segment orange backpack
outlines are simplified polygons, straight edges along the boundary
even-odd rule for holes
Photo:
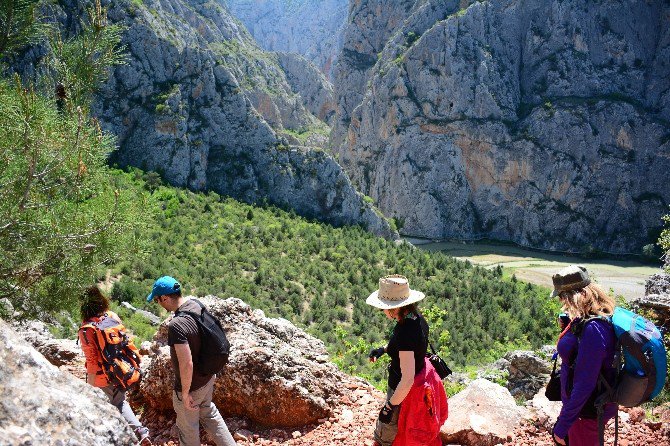
[[[141,356],[132,339],[127,335],[126,330],[122,323],[105,313],[99,321],[87,323],[81,326],[79,330],[93,329],[95,334],[94,339],[100,353],[101,361],[99,365],[112,385],[126,390],[139,385],[142,375],[140,368]]]

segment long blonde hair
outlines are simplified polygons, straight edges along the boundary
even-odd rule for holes
[[[615,305],[614,299],[604,292],[601,287],[596,284],[592,283],[583,288],[575,290],[561,292],[559,296],[565,312],[573,319],[578,318],[583,318],[591,316],[609,316],[613,314]]]

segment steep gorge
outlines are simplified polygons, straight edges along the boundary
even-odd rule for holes
[[[225,0],[232,14],[243,23],[262,48],[271,51],[296,53],[304,56],[330,78],[343,43],[343,34],[346,23],[349,0],[344,0]]]
[[[383,212],[404,223],[403,233],[422,237],[474,239],[487,237],[539,248],[572,251],[599,250],[616,253],[639,253],[642,246],[655,241],[670,199],[667,177],[670,167],[670,7],[665,1],[619,1],[593,4],[574,1],[520,0],[470,2],[441,0],[385,2],[380,0],[363,0],[352,3],[343,52],[336,69],[337,114],[331,140],[333,149],[359,189],[374,198]]]
[[[218,0],[124,0],[119,2],[104,1],[110,21],[125,26],[122,43],[127,51],[127,63],[114,69],[109,80],[97,95],[92,110],[104,129],[117,137],[119,148],[112,156],[112,162],[158,171],[168,183],[197,190],[211,190],[249,202],[267,201],[294,210],[299,214],[335,224],[360,224],[377,234],[393,237],[388,223],[355,189],[347,176],[332,156],[318,148],[287,138],[290,133],[323,135],[324,120],[332,115],[332,90],[329,83],[304,58],[283,56],[261,50],[243,25]],[[84,17],[87,1],[65,0],[49,7],[51,12],[71,34],[76,31],[79,18]],[[313,74],[297,82],[294,70]]]

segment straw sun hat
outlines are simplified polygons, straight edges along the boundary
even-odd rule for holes
[[[371,294],[367,299],[366,303],[374,307],[381,309],[392,309],[402,307],[422,300],[426,296],[422,292],[410,289],[407,277],[399,275],[389,275],[379,279],[379,289]]]

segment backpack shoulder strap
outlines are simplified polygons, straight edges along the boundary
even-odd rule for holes
[[[195,319],[197,322],[207,310],[207,309],[204,304],[203,304],[197,299],[190,299],[195,302],[200,306],[201,310],[201,314],[198,314],[194,312],[185,310],[179,310],[175,311],[175,316],[184,315],[188,315]]]
[[[114,312],[110,310],[106,311],[108,312],[105,312],[104,316],[111,318],[118,322],[121,322],[121,320],[119,316]]]
[[[198,304],[201,308],[202,310],[206,310],[206,306],[201,302],[197,299],[193,298],[194,299],[190,299],[192,300]]]
[[[601,395],[596,399],[595,404],[597,412],[598,434],[600,446],[604,446],[604,432],[605,428],[604,417],[604,405],[611,399],[612,388],[604,377],[602,369],[601,368],[596,386],[601,391]],[[611,315],[610,317],[597,315],[585,318],[570,329],[577,336],[577,347],[579,350],[579,345],[583,331],[587,324],[594,320],[603,320],[612,325]],[[618,413],[617,415],[615,425],[615,438],[618,438]],[[615,445],[618,443],[615,439]]]
[[[183,316],[183,315],[192,317],[198,323],[201,317],[202,316],[190,311],[180,310],[181,311],[176,311],[174,317]]]
[[[93,329],[94,331],[96,328],[94,324],[94,323],[89,321],[81,325],[78,331],[83,335],[82,337],[88,346],[90,342],[87,336],[87,330]],[[77,342],[79,342],[79,338],[78,336]]]
[[[422,336],[425,341],[427,345],[428,348],[429,346],[431,350],[433,355],[437,354],[435,349],[433,345],[430,341],[426,333],[423,328],[423,326],[421,323],[421,319],[425,320],[421,314],[420,313],[418,314],[419,318],[419,326],[421,330]]]
[[[80,327],[79,331],[84,331],[84,336],[83,337],[87,345],[91,344],[90,343],[86,330],[92,330],[93,338],[93,342],[99,351],[102,351],[102,345],[101,336],[100,330],[95,321],[90,320],[90,321],[84,324]]]
[[[200,305],[202,309],[201,314],[198,314],[194,312],[185,310],[179,310],[175,311],[174,317],[183,316],[188,316],[194,320],[199,330],[201,330],[201,319],[205,310],[204,306],[197,300],[193,299],[195,301]]]
[[[587,324],[595,320],[602,320],[607,322],[611,324],[612,322],[610,317],[598,315],[599,316],[590,316],[579,320],[576,324],[572,324],[570,329],[573,334],[578,337],[578,343],[580,339],[581,341],[581,336]]]

